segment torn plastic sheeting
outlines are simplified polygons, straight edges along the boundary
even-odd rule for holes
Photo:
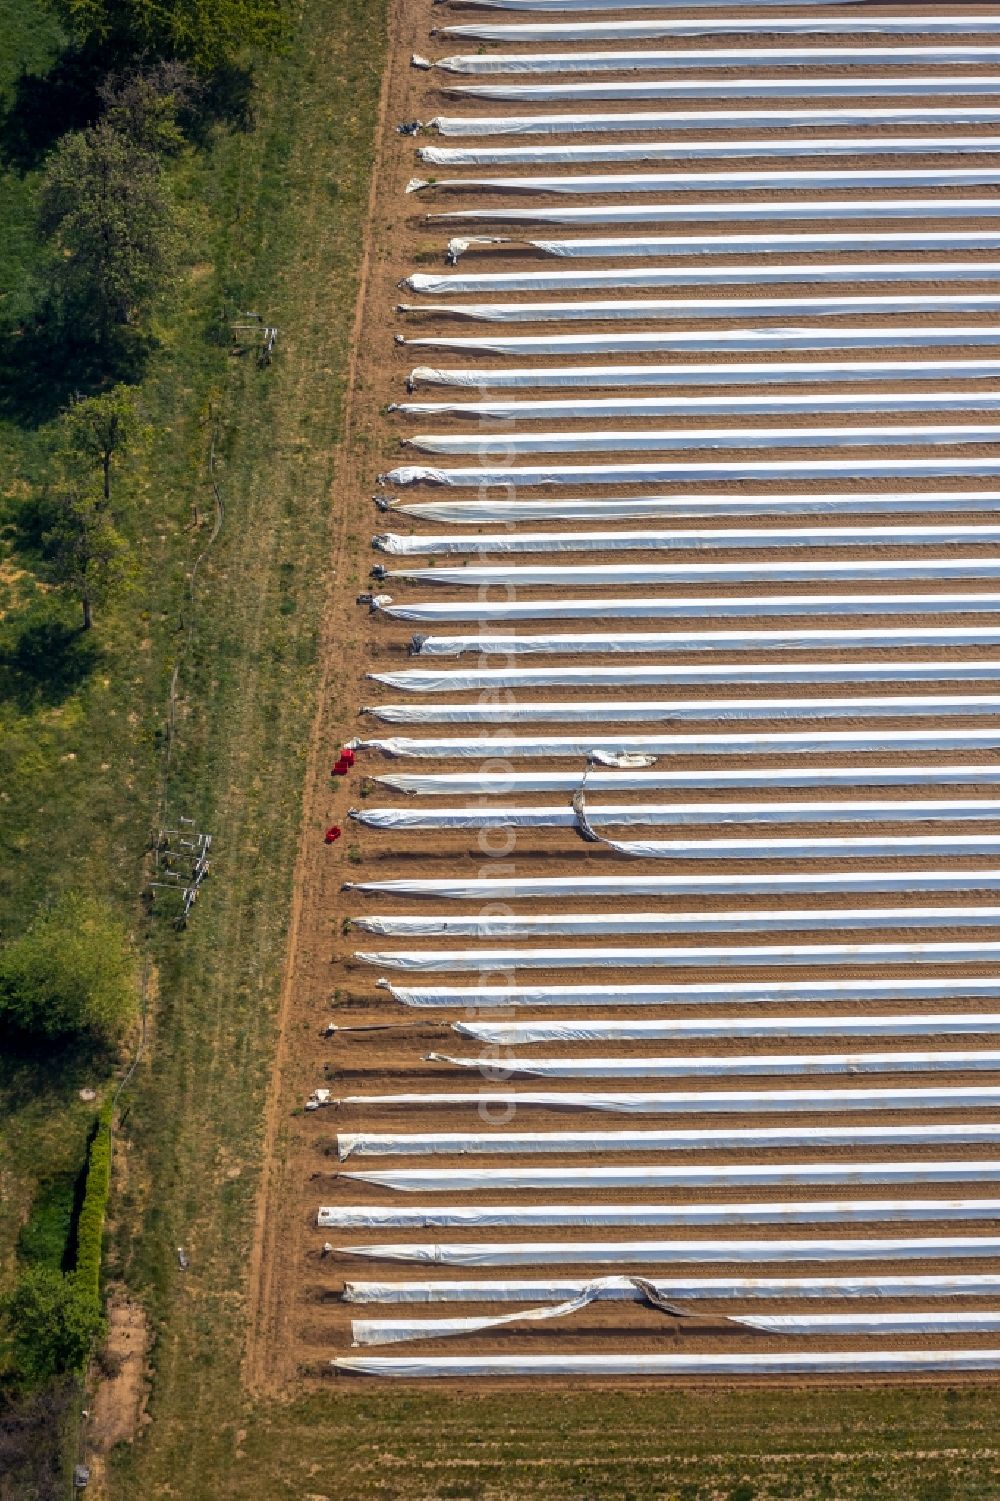
[[[522,1376],[533,1380],[544,1377],[610,1377],[649,1376],[699,1378],[710,1374],[730,1377],[840,1374],[851,1375],[893,1373],[914,1374],[994,1371],[1000,1368],[1000,1350],[975,1349],[926,1352],[865,1351],[832,1353],[801,1352],[792,1354],[644,1354],[542,1355],[538,1354],[389,1357],[385,1356],[338,1357],[329,1362],[334,1370],[348,1374],[397,1379],[463,1378],[500,1379]]]
[[[768,169],[753,171],[648,172],[598,173],[472,178],[410,179],[405,192],[436,191],[566,194],[633,194],[655,192],[726,192],[860,189],[950,187],[957,189],[1000,184],[1000,167],[983,166],[856,169]],[[1000,93],[1000,78],[994,82],[993,91]]]
[[[1000,362],[990,359],[977,360],[869,361],[810,363],[759,363],[692,365],[622,365],[555,367],[515,370],[498,367],[486,369],[415,367],[409,377],[410,386],[441,385],[475,390],[562,387],[630,388],[647,386],[760,385],[848,381],[855,383],[901,378],[908,381],[930,379],[996,379],[1000,372]]]
[[[849,822],[994,820],[1000,817],[1000,804],[993,800],[929,800],[798,803],[702,804],[605,804],[589,806],[588,817],[613,825],[703,825]],[[350,814],[365,827],[384,829],[465,829],[520,827],[577,827],[578,820],[572,806],[499,807],[476,806],[467,808],[372,808]]]
[[[402,1192],[449,1192],[547,1190],[655,1189],[894,1185],[1000,1181],[1000,1160],[966,1161],[885,1163],[731,1164],[724,1166],[599,1166],[542,1168],[517,1166],[494,1168],[414,1168],[340,1173],[340,1177],[353,1183],[362,1182]]]
[[[648,653],[674,653],[710,651],[772,651],[828,649],[854,651],[869,648],[912,648],[920,646],[980,646],[1000,643],[1000,626],[922,627],[820,629],[680,632],[632,632],[615,635],[592,633],[541,635],[505,635],[486,633],[462,636],[419,636],[411,649],[416,657],[455,658],[471,653],[486,658],[493,655],[506,656],[605,654],[625,656]]]
[[[819,350],[864,348],[978,346],[1000,343],[1000,331],[985,327],[925,327],[903,328],[896,326],[884,328],[772,328],[674,332],[666,330],[591,334],[506,335],[499,331],[467,336],[430,336],[415,338],[397,336],[397,343],[408,346],[501,354],[573,354],[656,353],[670,350],[721,353],[766,350],[783,352],[794,349]]]
[[[611,947],[582,949],[578,947],[475,949],[359,951],[352,956],[360,963],[408,973],[486,972],[523,969],[676,968],[723,967],[727,968],[837,965],[874,966],[889,964],[989,964],[1000,960],[1000,943],[980,940],[963,942],[773,945],[753,947]],[[772,841],[764,846],[758,841],[704,841],[696,845],[678,844],[678,850],[704,850],[703,858],[747,858],[742,845],[751,846],[757,859],[797,853],[801,859],[824,843],[833,847],[813,853],[813,858],[846,853],[844,844],[864,845],[860,853],[872,854],[878,840],[851,841]],[[887,857],[907,852],[907,841],[899,840],[883,844]],[[1000,848],[1000,838],[985,836],[975,844],[988,842]],[[953,841],[958,850],[937,849],[937,853],[961,853],[961,841]],[[480,1060],[468,1060],[469,1067],[480,1067]]]
[[[551,1132],[547,1133],[494,1131],[484,1134],[450,1132],[410,1133],[357,1132],[337,1134],[337,1156],[342,1162],[352,1157],[577,1154],[640,1152],[851,1147],[906,1145],[943,1146],[968,1145],[993,1146],[1000,1138],[1000,1124],[963,1123],[877,1126],[788,1126],[764,1128],[697,1129]]]
[[[448,880],[444,878],[405,878],[380,882],[345,883],[345,889],[376,893],[454,900],[521,899],[530,897],[599,896],[687,896],[798,893],[806,895],[855,892],[912,892],[997,890],[1000,886],[1000,869],[968,871],[909,871],[899,874],[880,871],[766,874],[762,876],[597,876]]]
[[[787,47],[771,47],[599,50],[542,53],[482,51],[430,59],[414,54],[413,66],[465,76],[556,75],[566,73],[602,73],[654,72],[692,69],[742,69],[817,66],[985,66],[1000,62],[1000,46],[972,42],[943,45],[939,42],[934,45]],[[886,80],[877,80],[874,92],[881,92],[879,85]]]
[[[995,1108],[1000,1101],[1000,1089],[988,1087],[887,1088],[821,1090],[813,1085],[803,1089],[758,1091],[692,1092],[528,1090],[496,1090],[468,1093],[456,1092],[353,1096],[342,1097],[338,1105],[355,1108],[385,1107],[390,1109],[480,1107],[485,1098],[493,1106],[515,1109],[520,1108],[591,1110],[630,1114],[826,1113],[836,1111],[960,1109]]]
[[[807,732],[670,735],[612,735],[593,733],[583,740],[578,736],[493,736],[478,738],[452,737],[415,739],[404,737],[368,738],[352,741],[352,748],[379,752],[394,757],[491,761],[497,757],[558,757],[587,758],[597,749],[630,753],[640,750],[651,754],[692,756],[833,754],[848,752],[954,751],[975,752],[1000,748],[1000,730],[964,729],[848,731],[812,730]]]
[[[855,1223],[1000,1221],[1000,1199],[987,1199],[871,1200],[788,1203],[649,1205],[563,1205],[443,1206],[321,1205],[317,1215],[317,1228],[330,1230],[394,1228],[424,1229],[461,1227],[630,1226],[666,1226]]]
[[[762,531],[758,529],[636,530],[551,532],[522,532],[507,538],[459,534],[407,536],[395,533],[380,534],[372,540],[377,549],[393,556],[437,556],[463,552],[636,551],[660,548],[666,550],[760,548],[899,546],[934,545],[995,545],[1000,539],[1000,525],[951,523],[947,525],[861,525],[809,527]],[[1000,441],[1000,428],[995,428],[996,437]]]
[[[995,312],[1000,305],[1000,293],[925,293],[815,297],[680,299],[616,299],[598,300],[429,304],[400,304],[397,311],[425,316],[441,316],[493,322],[600,321],[643,319],[724,319],[798,316],[893,315],[926,312]]]
[[[901,1000],[953,1000],[962,998],[995,999],[1000,997],[1000,980],[963,977],[947,980],[913,977],[907,979],[775,981],[746,983],[626,984],[615,982],[592,985],[497,985],[404,987],[382,980],[377,985],[401,1004],[416,1008],[462,1008],[474,1014],[477,1008],[519,1007],[606,1007],[611,1006],[761,1004],[800,1002],[812,1005],[867,1000],[886,1002]],[[1000,1103],[1000,1090],[995,1097]]]
[[[654,19],[541,23],[498,23],[482,22],[433,27],[432,35],[494,41],[532,42],[549,40],[572,41],[605,38],[652,39],[660,37],[696,37],[721,35],[790,34],[830,35],[863,33],[875,35],[940,34],[991,34],[1000,31],[1000,22],[989,16],[960,15],[939,17],[891,17],[862,15],[849,19],[832,20],[826,17],[781,19],[772,18]]]
[[[712,1299],[788,1299],[981,1297],[1000,1294],[1000,1276],[987,1273],[955,1274],[747,1278],[733,1277],[648,1279],[662,1298],[680,1301]],[[347,1280],[344,1287],[343,1300],[350,1304],[431,1304],[443,1302],[516,1303],[573,1297],[590,1285],[603,1301],[638,1302],[643,1296],[630,1276],[607,1276],[592,1281],[575,1278],[396,1281]]]
[[[996,123],[1000,118],[1000,108],[967,104],[952,106],[855,107],[754,109],[752,115],[742,109],[702,110],[663,110],[602,113],[547,113],[523,116],[436,116],[425,127],[446,138],[568,134],[668,130],[754,129],[831,128],[927,124],[942,125],[971,125]]]
[[[1000,1064],[1000,1051],[950,1051],[788,1055],[772,1055],[647,1058],[518,1058],[505,1054],[468,1058],[436,1053],[427,1054],[427,1060],[466,1070],[481,1070],[484,1079],[517,1075],[557,1079],[625,1078],[638,1079],[709,1077],[780,1077],[871,1073],[996,1072]],[[623,951],[622,964],[628,964],[627,951]]]
[[[657,1040],[685,1040],[696,1038],[756,1037],[760,1038],[860,1036],[896,1037],[965,1034],[993,1034],[1000,1030],[1000,1013],[961,1013],[905,1014],[865,1015],[749,1017],[745,1015],[716,1018],[653,1020],[610,1020],[597,1017],[566,1021],[498,1022],[452,1022],[454,1032],[496,1046],[519,1046],[544,1042],[569,1042]],[[936,1127],[935,1132],[946,1136],[951,1127]]]
[[[589,723],[672,723],[707,721],[724,723],[760,719],[775,721],[807,719],[942,717],[995,717],[1000,709],[1000,696],[984,694],[934,697],[909,695],[836,699],[654,700],[553,701],[508,704],[476,703],[386,704],[363,706],[360,712],[384,723],[418,725],[562,724]]]
[[[398,404],[397,410],[406,417],[449,415],[462,419],[490,417],[513,421],[552,418],[573,419],[665,415],[693,416],[718,414],[845,413],[928,411],[979,411],[1000,409],[1000,394],[970,391],[942,391],[938,392],[812,395],[683,397],[679,396],[638,397],[632,396],[566,400],[454,402],[410,402]]]
[[[942,154],[948,155],[991,154],[1000,149],[997,136],[976,137],[962,136],[940,137],[915,137],[850,138],[728,141],[595,143],[584,145],[497,147],[420,147],[416,155],[422,163],[435,166],[565,165],[627,161],[684,161],[693,159],[757,157],[780,158],[881,155]]]
[[[511,937],[691,933],[818,930],[827,929],[878,929],[1000,927],[1000,907],[985,907],[920,907],[717,912],[544,914],[516,915],[482,913],[468,917],[447,915],[402,915],[353,918],[353,926],[365,932],[394,937],[473,937],[481,939]],[[628,1023],[608,1023],[612,1037]],[[478,1036],[477,1029],[457,1026],[462,1035]],[[566,1024],[574,1034],[585,1022]],[[521,1034],[518,1024],[512,1024],[514,1040]],[[638,1028],[656,1026],[651,1023],[634,1023]]]
[[[825,98],[851,97],[860,98],[906,97],[921,99],[934,95],[991,96],[1000,93],[1000,79],[974,75],[943,77],[939,75],[873,78],[861,73],[845,77],[797,77],[785,79],[729,77],[701,80],[678,79],[629,81],[606,79],[596,82],[510,84],[506,83],[459,85],[447,83],[441,87],[450,96],[462,99],[554,102],[580,100],[724,99]]]
[[[481,621],[624,618],[715,618],[823,616],[890,616],[900,614],[976,614],[998,610],[997,595],[972,593],[965,595],[829,595],[686,598],[653,597],[530,600],[420,601],[408,604],[395,604],[390,596],[382,596],[377,609],[395,619],[429,623]]]
[[[889,218],[929,219],[996,218],[1000,213],[1000,203],[994,198],[913,198],[903,199],[798,200],[793,202],[739,201],[712,203],[655,204],[544,206],[489,208],[473,207],[426,215],[430,222],[466,221],[572,224],[621,224],[671,222],[720,222],[819,219],[829,223],[852,219],[875,220]],[[740,247],[734,240],[731,253]]]

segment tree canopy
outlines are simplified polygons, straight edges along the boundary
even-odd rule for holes
[[[88,896],[73,893],[60,899],[23,934],[0,949],[0,1026],[14,1032],[55,1040],[88,1035],[98,1041],[111,1042],[119,1038],[136,1013],[137,996],[134,957],[126,929],[103,904]]]
[[[234,62],[246,48],[270,48],[279,42],[285,33],[286,15],[284,0],[161,0],[154,5],[145,0],[49,0],[71,32],[81,41],[124,45],[134,52],[177,58],[187,61],[204,74]]]
[[[30,1388],[40,1386],[62,1373],[80,1369],[87,1359],[94,1340],[101,1331],[104,1323],[101,1306],[73,1274],[66,1274],[47,1266],[37,1266],[24,1271],[6,1302],[5,1311],[13,1348],[14,1368],[21,1383]]]

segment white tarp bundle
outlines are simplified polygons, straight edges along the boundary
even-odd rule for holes
[[[596,194],[631,194],[663,191],[694,193],[764,191],[830,191],[842,188],[855,189],[949,187],[959,189],[1000,184],[1000,168],[985,166],[858,169],[780,169],[751,171],[643,172],[570,174],[475,178],[410,179],[406,193],[435,190],[468,192]],[[995,88],[1000,93],[1000,79]]]
[[[727,35],[786,34],[833,35],[863,33],[877,35],[993,34],[1000,31],[1000,23],[991,16],[958,15],[938,17],[922,16],[906,18],[860,14],[851,19],[808,18],[712,18],[672,20],[655,18],[590,22],[580,21],[529,23],[504,23],[480,22],[431,28],[431,35],[493,41],[533,42],[549,40],[572,41],[607,38],[642,39]]]
[[[409,724],[438,724],[637,723],[712,721],[731,722],[757,719],[780,720],[803,719],[938,717],[995,717],[1000,711],[1000,695],[927,696],[902,694],[882,697],[777,699],[548,701],[524,703],[388,704],[362,706],[360,711],[384,723]]]
[[[430,222],[462,220],[567,224],[621,224],[671,222],[721,222],[819,219],[830,223],[847,219],[930,218],[994,218],[1000,215],[1000,202],[995,198],[918,198],[897,199],[802,200],[776,203],[772,200],[705,203],[545,206],[460,209],[426,216]],[[740,246],[734,240],[732,253]]]
[[[1000,1350],[970,1350],[845,1352],[833,1353],[800,1352],[793,1354],[646,1354],[542,1355],[536,1354],[391,1357],[387,1356],[338,1357],[329,1363],[338,1372],[398,1379],[460,1378],[507,1379],[513,1376],[595,1378],[645,1376],[699,1378],[707,1375],[742,1376],[904,1373],[908,1374],[994,1371],[1000,1368]]]
[[[616,982],[579,985],[501,985],[402,987],[380,979],[375,988],[386,989],[395,1001],[414,1008],[462,1008],[474,1015],[476,1008],[606,1007],[611,1006],[761,1004],[797,1002],[814,1005],[866,1000],[885,1002],[918,1000],[995,999],[1000,996],[1000,980],[963,977],[952,979],[925,979],[918,976],[905,979],[776,981],[760,982],[673,984],[623,984]]]
[[[524,689],[556,686],[580,688],[709,685],[740,683],[759,685],[794,683],[942,682],[991,680],[1000,675],[1000,661],[941,661],[926,662],[866,662],[862,663],[818,662],[791,665],[770,663],[656,664],[633,663],[611,666],[470,668],[445,670],[403,669],[398,672],[367,674],[368,678],[406,692],[433,693],[472,691],[483,688],[511,687]]]
[[[661,1298],[675,1301],[784,1299],[985,1297],[1000,1294],[1000,1276],[988,1273],[956,1274],[794,1277],[678,1277],[645,1279]],[[437,1279],[425,1281],[393,1281],[349,1280],[344,1284],[343,1299],[348,1304],[432,1304],[442,1302],[514,1303],[573,1298],[589,1287],[602,1301],[637,1302],[645,1298],[634,1277],[607,1276],[592,1280],[579,1278],[508,1279]]]
[[[514,949],[356,951],[356,961],[412,974],[475,971],[513,971],[517,969],[661,968],[811,966],[834,964],[872,967],[890,964],[990,964],[1000,959],[1000,943],[983,941],[962,942],[774,945],[751,947],[610,947],[582,949],[578,947]],[[790,856],[816,849],[820,843],[833,847],[813,854],[812,859],[844,852],[843,844],[865,844],[867,853],[880,841],[799,841],[743,842],[757,852],[757,858],[768,858],[768,850]],[[729,840],[677,846],[682,850],[702,849],[706,858],[736,858],[748,858],[739,841]],[[907,844],[900,840],[884,844],[887,856],[908,852]],[[1000,837],[983,836],[982,842],[1000,846]],[[469,1066],[480,1067],[480,1060],[468,1060]],[[716,1060],[711,1060],[712,1067],[722,1067]]]
[[[680,352],[712,352],[769,351],[923,347],[978,346],[1000,343],[1000,331],[985,327],[938,327],[933,325],[901,328],[897,325],[884,328],[796,327],[674,332],[668,330],[573,334],[511,335],[498,331],[468,336],[424,336],[417,338],[396,336],[397,343],[409,346],[498,354],[553,355]]]
[[[320,1205],[316,1225],[322,1229],[413,1228],[591,1226],[666,1226],[800,1224],[859,1224],[889,1222],[986,1222],[1000,1220],[1000,1199],[976,1199],[816,1201],[778,1203],[653,1205],[478,1205],[444,1206]]]
[[[344,888],[384,894],[439,898],[449,900],[484,900],[496,898],[627,896],[687,896],[798,893],[806,895],[855,892],[908,892],[997,890],[1000,886],[1000,869],[968,871],[907,871],[903,873],[834,871],[818,874],[782,873],[759,876],[596,876],[449,880],[445,878],[405,878],[380,882],[345,883]]]
[[[869,1163],[747,1164],[716,1166],[592,1166],[578,1167],[422,1168],[341,1173],[339,1177],[404,1192],[502,1191],[555,1189],[592,1191],[623,1188],[683,1189],[688,1188],[747,1188],[791,1186],[829,1186],[896,1185],[1000,1181],[1000,1161],[992,1160]]]
[[[349,748],[376,751],[395,757],[471,760],[492,763],[496,757],[571,757],[577,760],[591,756],[595,751],[693,756],[829,754],[876,751],[887,754],[910,751],[980,752],[1000,748],[1000,728],[993,730],[968,729],[833,731],[824,729],[805,732],[680,735],[611,735],[595,732],[582,739],[578,736],[493,736],[478,738],[420,738],[396,737],[352,740]]]
[[[622,597],[528,600],[420,601],[408,604],[395,604],[390,596],[380,596],[376,609],[395,619],[428,623],[485,621],[623,618],[652,619],[827,616],[874,616],[930,613],[934,615],[996,612],[998,595],[972,593],[965,595],[790,595],[716,598]]]
[[[944,626],[823,629],[672,632],[583,633],[521,636],[484,633],[461,636],[419,636],[413,640],[412,653],[420,657],[501,656],[603,654],[627,656],[636,654],[714,651],[772,651],[830,649],[852,651],[868,648],[913,648],[921,646],[980,646],[1000,643],[1000,625],[948,627]]]
[[[537,736],[439,737],[415,739],[403,737],[352,740],[349,748],[378,751],[389,756],[488,761],[496,757],[559,757],[586,758],[598,752],[633,754],[711,756],[757,754],[787,755],[877,751],[886,754],[904,751],[981,751],[1000,747],[1000,730],[943,729],[842,731],[816,729],[806,732],[664,735],[612,735],[594,732],[586,738],[553,735]]]
[[[769,1333],[830,1337],[857,1335],[892,1337],[920,1335],[977,1334],[1000,1332],[1000,1312],[923,1312],[919,1313],[807,1314],[767,1316],[723,1316],[726,1327],[746,1328]],[[496,1316],[424,1319],[352,1319],[352,1346],[365,1347],[431,1338],[456,1337],[503,1327],[569,1317],[594,1301],[598,1295],[586,1290],[577,1297],[555,1305]],[[656,1289],[649,1289],[653,1304],[669,1315],[683,1315],[687,1310],[663,1307]]]
[[[734,395],[694,397],[674,396],[633,396],[512,401],[490,400],[471,403],[447,402],[405,402],[392,407],[407,417],[448,415],[463,419],[490,417],[514,421],[551,419],[568,420],[662,416],[694,416],[723,414],[754,415],[831,413],[861,415],[871,412],[948,411],[990,411],[1000,408],[1000,393],[985,391],[932,391],[928,392],[842,393],[757,396]]]
[[[800,768],[762,768],[686,771],[651,769],[588,770],[587,786],[590,790],[682,791],[688,789],[725,789],[818,787],[867,788],[889,786],[977,784],[996,785],[1000,780],[1000,764],[967,764],[963,765],[825,768],[804,771]],[[517,771],[502,766],[484,771],[385,775],[374,778],[378,785],[413,795],[432,796],[475,793],[491,796],[513,795],[524,791],[577,793],[580,783],[580,771]],[[486,877],[465,881],[443,880],[439,889],[507,889],[503,882],[509,881],[511,890],[520,890],[523,877]],[[436,889],[435,882],[418,881],[412,889]],[[664,877],[616,877],[640,882]],[[573,878],[587,881],[607,878],[589,876]],[[542,882],[567,878],[536,878]]]
[[[845,1147],[993,1145],[1000,1139],[1000,1124],[964,1123],[876,1126],[735,1127],[726,1130],[684,1129],[665,1130],[528,1132],[493,1131],[485,1134],[447,1132],[413,1133],[358,1132],[337,1134],[337,1155],[342,1162],[352,1157],[579,1154],[642,1152]]]
[[[602,100],[775,98],[902,97],[922,99],[931,95],[994,96],[1000,93],[1000,79],[979,75],[941,77],[937,75],[872,78],[862,73],[844,77],[800,76],[783,80],[735,77],[700,80],[681,79],[628,81],[613,80],[562,84],[554,83],[446,85],[444,91],[457,98],[520,101]]]
[[[812,1086],[796,1090],[700,1092],[602,1092],[501,1090],[462,1092],[348,1096],[336,1102],[342,1107],[408,1109],[427,1107],[497,1107],[508,1110],[538,1108],[602,1111],[631,1114],[708,1114],[783,1113],[918,1109],[995,1109],[1000,1102],[1000,1088],[968,1086],[909,1089],[846,1089],[822,1090]]]
[[[469,552],[634,551],[661,548],[672,551],[713,549],[822,547],[994,545],[1000,540],[1000,525],[974,524],[922,525],[909,523],[905,525],[863,525],[808,527],[763,531],[759,529],[638,530],[551,532],[523,532],[509,538],[482,537],[475,535],[420,535],[380,534],[372,539],[376,549],[395,556],[437,556]],[[991,430],[1000,440],[1000,427]]]
[[[968,104],[945,106],[858,107],[754,109],[752,114],[740,109],[704,110],[663,110],[604,113],[547,113],[523,116],[439,116],[427,122],[426,127],[444,137],[575,134],[583,133],[704,130],[740,130],[750,125],[754,130],[859,126],[994,124],[1000,119],[1000,108]]]
[[[767,1038],[851,1036],[904,1036],[992,1034],[1000,1030],[1000,1013],[977,1012],[924,1014],[752,1017],[744,1015],[734,1017],[657,1020],[583,1018],[570,1021],[494,1022],[452,1022],[454,1032],[494,1046],[520,1046],[545,1042],[565,1042],[670,1040],[679,1041],[694,1038],[758,1037]],[[935,1129],[947,1133],[949,1126]]]
[[[855,1052],[848,1054],[765,1055],[644,1058],[516,1058],[507,1053],[468,1058],[435,1053],[427,1054],[427,1061],[445,1063],[454,1068],[480,1071],[485,1079],[521,1075],[546,1078],[588,1079],[593,1078],[685,1078],[706,1075],[712,1078],[881,1073],[962,1072],[996,1072],[1000,1066],[1000,1051],[948,1051],[924,1052]],[[628,951],[621,951],[623,964],[629,964]]]
[[[992,154],[1000,149],[1000,141],[996,136],[842,138],[817,139],[673,142],[640,142],[524,147],[421,147],[417,158],[423,163],[435,166],[549,165],[629,161],[685,161],[689,159],[763,157],[781,158],[880,155]]]
[[[432,60],[416,54],[410,59],[414,67],[470,76],[549,75],[565,73],[654,72],[690,69],[775,68],[810,66],[921,66],[988,65],[1000,62],[1000,47],[975,42],[950,44],[882,46],[770,47],[606,50],[553,53],[504,53],[489,51],[447,56]]]
[[[728,804],[601,804],[588,807],[590,820],[622,826],[663,825],[697,826],[701,825],[868,822],[985,821],[1000,819],[1000,801],[935,799],[931,800]],[[421,830],[523,827],[540,828],[578,826],[578,818],[571,805],[516,807],[419,808],[350,810],[350,816],[366,827],[393,830]],[[402,922],[397,917],[386,922]]]
[[[522,370],[496,367],[489,369],[415,367],[409,377],[409,386],[440,385],[470,389],[569,388],[591,387],[604,388],[691,385],[763,385],[814,382],[860,382],[888,380],[996,379],[1000,373],[1000,361],[980,360],[860,361],[717,364],[703,365],[624,365],[549,367]]]
[[[904,907],[883,908],[673,913],[565,913],[548,915],[478,914],[470,916],[430,915],[378,916],[352,919],[358,929],[387,936],[502,937],[527,936],[603,936],[642,933],[766,931],[770,933],[827,928],[874,929],[1000,927],[1000,907]],[[610,1035],[631,1024],[609,1023]],[[588,1026],[586,1022],[566,1024],[574,1032]],[[518,1024],[513,1025],[512,1042],[519,1036]],[[640,1028],[657,1024],[635,1023]],[[474,1028],[467,1035],[478,1035]]]
[[[923,312],[995,312],[1000,305],[1000,293],[922,293],[826,297],[659,299],[615,299],[560,302],[506,302],[435,304],[399,304],[399,312],[497,322],[534,322],[580,320],[605,321],[638,319],[730,319],[742,317],[837,316],[852,314],[896,315]]]

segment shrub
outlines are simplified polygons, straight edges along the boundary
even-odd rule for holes
[[[51,1039],[90,1036],[94,1041],[111,1042],[120,1037],[135,1014],[137,995],[133,954],[125,928],[103,905],[90,897],[74,893],[59,900],[21,936],[0,950],[0,1027],[29,1036]]]
[[[88,1358],[94,1340],[103,1329],[103,1319],[100,1305],[79,1282],[74,1274],[66,1274],[44,1265],[25,1270],[7,1301],[7,1319],[11,1334],[13,1360],[17,1381],[26,1388],[40,1387],[62,1373],[80,1370]]]

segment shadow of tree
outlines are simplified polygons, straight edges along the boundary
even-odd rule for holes
[[[60,55],[46,74],[22,72],[13,88],[11,102],[0,121],[0,162],[12,170],[24,173],[36,168],[62,134],[88,126],[97,118],[100,106],[96,90],[100,80],[114,63],[105,50],[92,48],[70,49]]]
[[[32,319],[18,327],[0,327],[0,417],[28,430],[51,422],[68,404],[73,395],[90,395],[116,382],[139,383],[155,341],[135,329],[123,328],[109,341],[97,342],[90,335],[90,322],[85,309],[57,305],[49,298],[40,303]]]
[[[55,608],[47,602],[35,602],[20,614],[5,621],[0,640],[0,699],[15,703],[22,713],[41,707],[54,707],[65,701],[92,674],[100,659],[100,648],[91,635],[67,619],[61,608]]]

